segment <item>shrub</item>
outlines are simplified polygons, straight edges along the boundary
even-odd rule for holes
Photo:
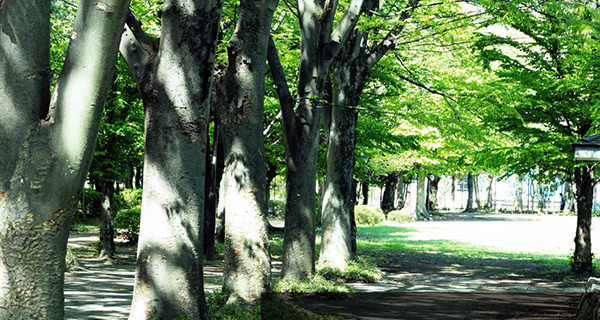
[[[121,203],[121,208],[124,209],[131,209],[136,207],[141,206],[142,200],[142,189],[124,189],[120,191],[119,196]]]
[[[355,207],[355,217],[357,225],[375,225],[379,224],[385,220],[385,217],[381,209],[375,206],[367,205],[360,205]]]
[[[285,216],[285,202],[280,200],[269,200],[269,206],[268,213],[269,217],[273,217],[284,218]]]
[[[137,242],[139,234],[139,230],[141,210],[141,206],[134,207],[136,208],[127,209],[119,211],[115,217],[114,221],[114,225],[115,229],[119,229],[124,230],[124,234],[127,240],[131,242]]]
[[[400,223],[403,223],[416,221],[416,216],[413,212],[396,210],[388,213],[387,218],[388,220],[393,221]]]
[[[88,188],[84,188],[83,201],[80,201],[78,209],[78,212],[82,212],[86,215],[93,216],[99,216],[100,214],[101,200],[102,194],[94,189]]]

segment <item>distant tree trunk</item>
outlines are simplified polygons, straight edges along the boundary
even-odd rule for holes
[[[571,185],[571,183],[565,183],[564,194],[563,192],[563,197],[565,197],[565,205],[563,209],[563,213],[566,214],[570,214],[568,213],[573,212],[574,201],[573,192]]]
[[[493,207],[493,192],[492,194],[493,185],[495,178],[495,176],[491,174],[489,174],[489,180],[490,178],[489,184],[487,188],[487,200],[485,205],[484,208],[488,209],[492,209]]]
[[[204,233],[203,250],[207,261],[214,261],[216,253],[215,246],[216,211],[217,192],[216,187],[216,171],[218,135],[218,127],[215,123],[213,133],[213,143],[211,152],[206,152],[205,201],[206,204],[204,214]]]
[[[456,207],[456,177],[454,176],[452,176],[451,183],[451,206],[450,210],[453,211],[455,211]]]
[[[394,205],[395,201],[396,187],[398,182],[397,173],[389,173],[385,178],[385,185],[383,194],[383,198],[381,204],[381,209],[387,217],[387,213],[395,209]]]
[[[441,179],[439,176],[435,175],[431,175],[431,177],[429,180],[429,198],[427,204],[428,202],[428,210],[433,211],[438,209],[438,193],[439,183]]]
[[[117,56],[118,45],[129,1],[109,1],[100,5],[95,1],[81,0],[61,73],[51,96],[49,89],[51,74],[50,66],[51,1],[20,0],[16,1],[0,1],[0,266],[0,319],[36,319],[53,320],[64,319],[64,283],[65,261],[69,231],[78,200],[82,195],[85,181],[94,151],[107,93],[109,89]]]
[[[464,210],[465,213],[475,212],[475,209],[473,208],[474,188],[474,181],[473,176],[470,172],[469,174],[468,172],[467,179],[468,197],[466,206]]]
[[[523,185],[524,177],[520,174],[517,178],[517,182],[516,201],[516,212],[521,213],[523,212]]]
[[[362,204],[364,205],[368,205],[369,201],[369,190],[370,186],[368,182],[364,182],[364,180],[361,185],[362,185],[362,189],[361,187],[363,199]]]
[[[417,188],[416,211],[416,215],[418,219],[429,219],[430,217],[429,213],[426,206],[426,177],[425,173],[422,169],[418,171],[417,182]]]
[[[222,2],[217,0],[175,0],[164,2],[161,8],[161,37],[157,39],[145,34],[139,22],[133,14],[129,14],[121,45],[121,52],[140,90],[145,109],[144,186],[135,282],[130,316],[129,320],[148,319],[154,316],[160,319],[172,319],[184,315],[192,319],[204,319],[208,317],[208,310],[205,299],[202,268],[205,197],[205,155],[207,151],[210,102],[213,79],[215,53]]]
[[[396,191],[397,189],[396,199],[397,197],[397,209],[400,210],[404,208],[405,204],[406,197],[407,191],[407,186],[405,183],[404,178],[404,174],[402,173],[398,175],[398,181]]]
[[[101,189],[101,204],[100,213],[101,217],[100,232],[100,251],[99,256],[102,257],[112,258],[115,254],[114,231],[114,218],[115,214],[114,209],[114,181],[103,181]]]
[[[538,183],[538,212],[541,213],[545,213],[546,209],[546,196],[545,198],[546,191],[544,190],[544,186],[540,183]]]
[[[577,226],[576,230],[574,259],[572,268],[576,272],[588,272],[593,270],[593,261],[591,233],[592,212],[594,181],[594,165],[589,164],[575,169],[575,176],[577,204]]]
[[[143,181],[142,174],[142,167],[140,166],[141,167],[136,167],[135,174],[135,188],[142,188],[142,179]]]
[[[482,207],[481,202],[479,191],[480,191],[479,178],[479,174],[475,174],[477,175],[473,175],[473,197],[478,209]]]

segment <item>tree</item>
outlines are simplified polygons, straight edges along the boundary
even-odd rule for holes
[[[322,1],[300,0],[297,7],[301,38],[299,71],[297,87],[297,98],[293,99],[288,86],[274,44],[270,45],[269,63],[282,109],[282,126],[286,151],[286,215],[284,241],[284,250],[282,266],[282,277],[287,280],[302,279],[315,272],[315,220],[317,160],[322,102],[325,92],[325,85],[332,63],[344,45],[358,19],[362,6],[362,0],[352,0],[334,29],[334,23],[339,3],[332,1]]]
[[[0,118],[0,133],[2,137],[0,163],[0,280],[0,319],[64,319],[64,301],[63,288],[66,246],[71,223],[92,156],[103,108],[116,60],[119,40],[129,1],[114,1],[98,2],[81,0],[63,68],[50,99],[50,1],[0,1],[0,108],[3,114]]]
[[[271,264],[269,251],[267,211],[265,152],[263,133],[263,124],[266,60],[272,17],[278,0],[240,0],[235,31],[227,43],[228,58],[225,73],[215,84],[217,93],[214,100],[217,121],[223,141],[225,169],[223,174],[225,193],[224,206],[227,217],[225,221],[225,249],[224,288],[229,295],[228,303],[249,304],[258,304],[262,294],[271,290]]]
[[[207,310],[203,287],[202,264],[205,173],[205,156],[208,140],[208,126],[215,51],[221,11],[221,1],[176,0],[164,2],[160,10],[161,21],[160,38],[156,39],[145,33],[136,17],[130,12],[122,40],[120,50],[139,88],[145,108],[145,151],[144,155],[143,198],[137,259],[136,278],[130,319],[146,319],[152,317],[172,319],[184,315],[192,319],[207,318]]]
[[[521,143],[507,154],[513,170],[518,174],[533,172],[537,181],[542,183],[564,178],[575,182],[578,220],[576,233],[573,269],[580,272],[592,270],[592,258],[590,232],[592,200],[591,195],[595,183],[593,165],[587,164],[574,164],[571,143],[596,132],[599,128],[597,121],[598,99],[598,42],[596,38],[597,28],[593,23],[598,5],[591,1],[578,2],[550,1],[478,1],[493,18],[486,26],[499,23],[508,31],[499,35],[488,31],[475,43],[484,67],[495,72],[500,79],[491,84],[491,90],[481,90],[477,96],[481,102],[484,119],[502,131],[510,132]],[[494,94],[484,98],[483,93],[494,90]]]

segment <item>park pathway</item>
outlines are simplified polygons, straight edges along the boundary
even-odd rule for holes
[[[352,300],[327,300],[311,298],[299,302],[302,306],[312,310],[343,315],[348,319],[573,319],[578,301],[584,287],[582,279],[567,285],[562,281],[538,278],[514,278],[510,277],[491,279],[452,269],[452,265],[447,265],[442,273],[429,270],[417,270],[413,268],[397,268],[393,266],[382,266],[386,273],[384,281],[374,284],[351,284],[357,292]],[[135,270],[135,251],[133,247],[118,246],[118,258],[112,261],[90,258],[80,259],[77,265],[65,275],[65,319],[71,320],[96,319],[127,319],[132,296]],[[222,265],[220,260],[205,265],[205,291],[210,292],[222,286]],[[74,233],[68,242],[71,248],[83,247],[92,248],[98,239],[95,233]],[[398,261],[414,261],[416,257],[397,257]]]

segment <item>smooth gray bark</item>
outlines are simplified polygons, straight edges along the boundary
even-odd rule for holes
[[[416,209],[416,215],[417,219],[429,219],[430,217],[426,204],[426,175],[422,168],[418,168],[417,177],[417,193],[415,211]]]
[[[153,39],[144,34],[139,23],[132,14],[128,17],[126,31],[122,37],[121,52],[140,89],[145,108],[145,143],[142,211],[138,246],[136,276],[130,319],[149,319],[155,316],[161,319],[172,319],[184,315],[191,319],[208,318],[203,285],[202,253],[203,247],[203,225],[205,178],[205,156],[208,140],[207,133],[216,42],[222,5],[220,1],[179,0],[165,2],[161,9],[161,39]]]
[[[65,62],[51,100],[49,98],[49,61],[50,3],[46,1],[0,1],[0,128],[1,139],[0,151],[0,319],[64,319],[64,301],[63,288],[66,247],[71,222],[92,157],[104,104],[114,68],[120,35],[129,1],[116,0],[101,2],[81,0]]]
[[[368,33],[355,31],[346,40],[340,42],[344,47],[340,51],[334,66],[333,77],[333,100],[331,125],[328,130],[329,138],[327,156],[327,176],[326,196],[323,200],[323,232],[320,258],[319,263],[320,267],[332,266],[341,269],[345,269],[356,242],[356,230],[354,222],[354,189],[352,185],[354,169],[355,132],[358,115],[356,107],[370,71],[393,45],[388,39],[380,44],[374,51],[370,52],[368,46]],[[369,12],[376,3],[372,2],[354,1],[350,4],[352,10],[359,9],[352,19],[358,20],[358,16],[363,12]],[[391,201],[387,201],[393,208],[395,191],[386,188]],[[407,19],[412,12],[411,8],[402,14],[402,19]],[[410,1],[408,5],[415,5],[419,1]],[[395,187],[395,181],[390,184]]]
[[[288,280],[305,278],[314,272],[315,264],[315,239],[316,171],[321,113],[320,99],[324,97],[325,84],[331,65],[345,43],[358,19],[363,0],[352,0],[345,12],[338,22],[337,26],[333,28],[337,6],[337,1],[322,1],[300,0],[298,4],[298,15],[300,24],[301,50],[296,104],[291,97],[274,45],[269,46],[269,63],[279,97],[282,110],[282,123],[286,153],[286,214],[282,271],[282,278]]]
[[[268,234],[265,152],[263,132],[264,95],[265,71],[271,21],[278,0],[241,0],[236,28],[228,46],[228,67],[225,74],[217,83],[217,95],[214,104],[223,140],[225,166],[223,177],[225,190],[224,205],[227,216],[225,228],[224,288],[229,295],[228,303],[255,305],[259,303],[262,294],[271,291],[271,265]]]

